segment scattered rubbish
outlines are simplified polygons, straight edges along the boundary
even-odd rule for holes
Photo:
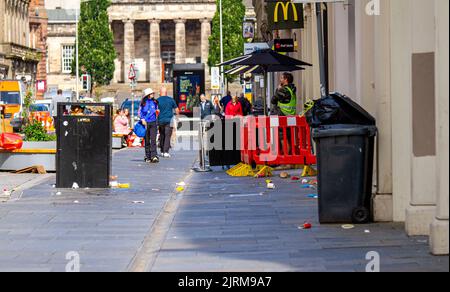
[[[185,182],[184,182],[177,183],[177,186],[181,186],[182,187],[186,186],[186,183]]]
[[[281,172],[280,174],[280,178],[285,179],[289,178],[290,176],[290,174],[286,172]]]
[[[134,201],[131,203],[136,204],[145,204],[145,201]]]
[[[372,231],[368,230],[363,231],[367,234],[372,233],[370,232]]]
[[[428,242],[428,240],[417,240],[418,243],[422,243],[427,244]]]
[[[52,184],[54,185],[51,185],[52,188],[56,188],[56,184]]]
[[[307,179],[303,179],[302,182],[302,184],[307,184],[308,182],[308,180]]]
[[[264,194],[265,193],[261,193],[257,194],[246,194],[232,195],[228,196],[231,198],[242,197],[252,197],[263,196]]]
[[[178,186],[176,190],[179,192],[182,192],[186,189],[182,186],[179,186],[179,188]]]
[[[303,189],[312,189],[315,187],[312,185],[304,185],[300,187]]]
[[[342,225],[342,229],[348,230],[356,228],[354,227],[356,226],[349,224],[345,225]]]
[[[75,200],[77,201],[72,202],[75,204],[79,204],[79,201]]]
[[[61,192],[57,192],[56,195],[57,196],[61,196],[63,194]]]
[[[110,176],[110,181],[117,181],[118,177],[119,176]]]
[[[294,181],[298,181],[301,179],[298,177],[294,176],[290,179]]]
[[[2,194],[0,194],[0,202],[4,202],[8,201],[11,197],[11,191],[10,191],[6,189],[4,189]]]
[[[110,187],[115,188],[117,188],[119,185],[117,181],[111,181],[110,183]]]
[[[73,183],[72,188],[73,189],[79,189],[79,185],[77,183]]]
[[[128,183],[123,183],[125,184],[118,184],[118,188],[123,189],[128,189],[132,186]]]
[[[272,183],[272,180],[266,180],[266,182],[265,180],[266,184]]]
[[[319,198],[317,194],[310,194],[306,196],[309,198],[314,199],[318,199]]]
[[[159,189],[152,189],[152,191],[159,192],[161,190]]]
[[[219,177],[215,177],[214,180],[219,180],[220,178]]]
[[[276,187],[275,188],[275,184],[271,183],[268,183],[267,186],[268,189],[275,189]]]
[[[306,222],[301,226],[299,226],[299,229],[304,230],[312,229],[312,224],[310,222]]]
[[[47,173],[44,166],[40,165],[37,165],[33,166],[25,168],[18,170],[17,170],[11,173],[18,174],[23,174],[27,173],[38,174],[47,174]]]

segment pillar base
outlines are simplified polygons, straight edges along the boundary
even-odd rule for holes
[[[374,196],[373,201],[374,221],[377,222],[392,222],[393,220],[393,199],[392,194],[378,194]]]
[[[435,255],[449,255],[449,220],[441,220],[435,218],[431,225],[430,246],[431,253]]]
[[[430,236],[430,224],[432,223],[436,213],[436,206],[410,206],[406,209],[406,231],[409,236]]]

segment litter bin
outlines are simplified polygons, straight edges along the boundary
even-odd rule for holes
[[[111,114],[112,110],[110,104],[58,103],[57,136],[56,174],[57,188],[70,188],[74,187],[85,188],[108,188],[109,184],[111,168],[112,148],[112,121]]]
[[[323,121],[327,125],[322,125],[313,130],[313,137],[317,146],[319,206],[319,222],[324,223],[348,223],[363,224],[373,221],[372,208],[372,183],[374,159],[375,139],[377,132],[374,118],[357,104],[347,97],[337,94],[332,94],[331,98],[339,105],[339,117],[345,117],[345,120]]]

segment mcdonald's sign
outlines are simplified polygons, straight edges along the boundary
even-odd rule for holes
[[[287,1],[280,1],[268,0],[267,3],[267,9],[268,21],[269,25],[272,30],[293,29],[297,29],[304,28],[303,5],[294,3],[291,0]]]

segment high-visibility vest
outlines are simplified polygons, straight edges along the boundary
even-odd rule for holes
[[[294,92],[290,87],[286,86],[285,88],[288,90],[291,96],[291,99],[289,103],[284,103],[278,102],[278,106],[281,110],[284,115],[289,116],[295,116],[297,113],[297,100],[296,96]]]

